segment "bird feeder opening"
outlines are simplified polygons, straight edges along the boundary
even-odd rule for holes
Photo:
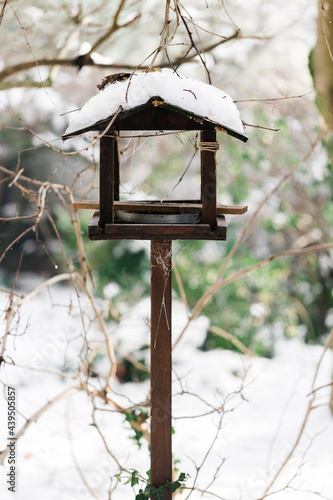
[[[243,214],[248,208],[244,206],[231,207],[218,204],[216,198],[216,159],[219,146],[217,139],[217,132],[228,134],[245,142],[247,138],[236,106],[228,95],[212,86],[183,77],[170,70],[162,70],[157,72],[128,75],[128,77],[113,75],[96,96],[83,107],[67,129],[64,139],[93,130],[101,131],[100,142],[100,183],[98,208],[89,226],[90,239],[209,239],[226,240],[226,223],[224,215],[228,213]],[[172,131],[196,131],[199,135],[200,167],[201,185],[198,198],[182,200],[165,198],[152,201],[128,200],[120,200],[121,169],[121,156],[119,152],[119,139],[130,132],[140,133],[144,131],[152,135]],[[87,204],[84,208],[93,208]],[[162,175],[161,183],[165,182]]]
[[[179,131],[157,132],[148,131],[144,132],[120,132],[118,141],[119,149],[121,178],[120,183],[120,200],[149,200],[154,201],[161,200],[166,201],[192,199],[200,199],[200,133],[193,131]]]

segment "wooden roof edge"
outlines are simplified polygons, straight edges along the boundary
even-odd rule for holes
[[[209,119],[198,115],[185,109],[170,104],[166,102],[159,96],[154,96],[148,100],[145,104],[124,111],[119,114],[115,123],[111,128],[110,131],[117,130],[116,123],[133,114],[137,113],[153,106],[163,108],[171,111],[175,113],[184,115],[202,126],[198,128],[193,127],[193,130],[199,130],[203,128],[213,129],[225,133],[242,141],[243,142],[247,142],[248,138],[245,133],[241,133],[222,124],[220,124]],[[107,118],[96,122],[91,125],[75,131],[69,134],[65,134],[61,137],[64,141],[72,137],[80,135],[92,131],[100,132],[105,129],[114,115],[112,115]]]

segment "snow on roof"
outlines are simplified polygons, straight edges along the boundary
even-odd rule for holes
[[[73,134],[84,129],[94,130],[96,123],[109,118],[122,106],[123,111],[130,110],[147,103],[152,97],[159,96],[169,105],[175,106],[234,131],[245,137],[244,128],[237,107],[229,95],[214,86],[183,76],[169,69],[163,69],[151,72],[134,74],[131,78],[111,83],[88,101],[71,121],[66,131],[65,136]]]

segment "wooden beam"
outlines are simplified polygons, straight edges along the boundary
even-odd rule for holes
[[[151,241],[151,441],[150,445],[151,453],[151,484],[156,487],[163,485],[167,481],[172,481],[172,403],[171,399],[172,391],[172,366],[171,317],[171,298],[172,244],[171,240]],[[171,491],[166,488],[163,500],[171,500]]]
[[[132,211],[153,212],[174,213],[197,213],[202,211],[202,203],[188,203],[184,202],[180,203],[174,202],[149,202],[127,201],[114,201],[114,208],[117,209]],[[241,215],[247,212],[248,208],[246,205],[225,205],[217,204],[216,209],[217,215],[224,215],[228,214],[235,215]],[[100,206],[98,201],[90,201],[75,202],[73,205],[74,209],[99,210]]]
[[[136,240],[163,240],[167,239],[176,240],[208,240],[225,241],[227,238],[227,226],[224,216],[217,217],[217,227],[213,233],[208,224],[130,224],[123,223],[107,224],[102,232],[99,225],[99,212],[96,212],[89,224],[88,228],[89,238],[93,240],[131,239]]]

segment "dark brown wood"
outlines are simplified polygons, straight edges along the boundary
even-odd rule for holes
[[[164,103],[160,97],[156,96],[143,105],[124,112],[120,113],[109,131],[125,131],[134,130],[138,131],[149,130],[153,131],[168,130],[199,130],[208,129],[222,131],[245,142],[249,139],[245,135],[204,118],[181,108]],[[73,134],[63,136],[62,139],[65,140],[75,135],[79,135],[91,131],[103,131],[108,125],[112,118],[112,115],[106,119],[95,123],[88,127],[78,130]]]
[[[172,244],[170,240],[151,241],[151,441],[150,445],[151,453],[151,484],[156,487],[163,485],[167,481],[172,481],[172,405],[171,400],[172,368],[171,315],[171,282],[172,260]],[[171,500],[171,490],[166,489],[163,500]]]
[[[120,160],[119,145],[119,141],[117,136],[116,135],[115,139],[113,151],[114,161],[114,201],[119,201],[120,183]]]
[[[203,149],[201,151],[201,189],[202,211],[202,223],[210,225],[211,230],[215,229],[217,221],[216,200],[216,161],[215,159],[216,151],[212,151]],[[212,130],[203,130],[201,133],[201,143],[216,143],[216,132]]]
[[[158,224],[127,224],[123,223],[107,224],[102,231],[99,225],[99,212],[96,212],[89,224],[89,239],[94,240],[131,239],[146,240],[161,240],[165,239],[178,240],[214,240],[225,241],[227,238],[227,228],[224,216],[218,217],[218,224],[213,232],[208,224],[166,224],[162,225]]]
[[[105,226],[105,236],[112,236],[118,239],[148,239],[146,240],[169,239],[226,239],[226,227],[224,227],[225,233],[222,238],[222,234],[212,233],[209,225],[199,224],[166,224],[162,225],[156,224],[142,224],[138,225],[128,224],[114,224]]]
[[[106,223],[113,223],[114,219],[113,203],[114,201],[114,164],[116,144],[116,139],[113,137],[107,137],[103,136],[100,140],[100,185],[99,189],[100,197],[100,219],[99,224],[101,228],[104,228]]]
[[[202,205],[203,204],[189,201],[185,202],[152,202],[122,201],[114,201],[114,209],[126,210],[146,213],[150,212],[179,213],[197,213],[202,211]],[[225,205],[217,204],[216,207],[217,215],[223,215],[228,214],[241,215],[247,212],[248,207],[244,205]],[[99,201],[88,201],[75,202],[72,207],[75,209],[82,209],[99,210]]]

